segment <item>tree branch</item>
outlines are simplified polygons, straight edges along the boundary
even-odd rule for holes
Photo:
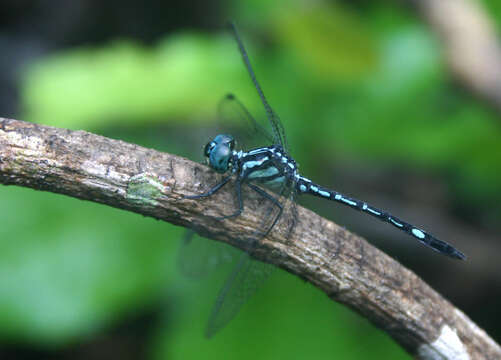
[[[200,193],[205,189],[204,184],[213,184],[217,175],[206,167],[183,158],[85,132],[60,129],[14,120],[0,118],[0,183],[18,185],[67,195],[131,211],[194,229],[203,235],[242,248],[246,245],[233,239],[242,239],[243,234],[251,234],[257,225],[259,205],[256,197],[249,197],[242,215],[232,220],[214,221],[213,217],[226,213],[235,201],[230,187],[211,197],[201,200],[187,200],[184,195]],[[346,304],[385,331],[409,352],[421,359],[488,359],[501,358],[501,348],[467,317],[410,271],[359,237],[303,208],[298,208],[300,221],[290,235],[286,225],[278,224],[267,238],[263,239],[256,251],[257,258],[274,264],[312,283],[334,300]]]

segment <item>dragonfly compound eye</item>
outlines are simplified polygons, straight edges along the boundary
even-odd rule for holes
[[[213,147],[214,148],[210,151],[209,158],[209,162],[211,167],[218,172],[223,173],[227,171],[229,167],[229,162],[232,152],[227,144],[221,144]]]
[[[212,142],[207,143],[205,147],[204,148],[204,155],[207,157],[209,157],[211,152],[216,145],[213,140]]]

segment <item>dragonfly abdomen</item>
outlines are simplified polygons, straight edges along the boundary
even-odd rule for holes
[[[401,220],[387,212],[374,207],[362,201],[348,197],[336,191],[323,187],[312,182],[309,179],[298,176],[296,188],[302,193],[307,193],[319,197],[335,201],[359,211],[364,212],[368,214],[392,225],[398,229],[407,233],[415,238],[424,245],[436,251],[454,258],[465,259],[465,255],[449,244],[406,222]]]

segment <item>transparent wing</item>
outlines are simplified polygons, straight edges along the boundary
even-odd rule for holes
[[[282,221],[286,222],[287,237],[290,236],[297,219],[296,216],[294,196],[295,192],[293,186],[283,185],[276,194],[269,194],[284,202],[282,206],[282,211],[270,200],[264,197],[259,201],[263,201],[262,208],[263,219],[260,227],[251,233],[250,237],[246,241],[249,246],[246,253],[243,253],[219,294],[212,310],[206,332],[206,337],[211,337],[229,323],[238,313],[240,309],[259,288],[274,270],[274,266],[253,259],[251,256],[261,239],[269,233],[278,221]]]
[[[231,124],[238,120],[240,121],[241,128],[238,129],[240,133],[237,136],[238,147],[247,150],[257,147],[271,145],[275,140],[271,133],[264,126],[260,125],[243,104],[234,94],[228,94],[218,103],[218,116],[226,125]]]
[[[252,67],[247,53],[234,24],[230,22],[229,27],[236,41],[245,66],[260,98],[273,131],[274,144],[278,144],[282,146],[285,151],[289,153],[288,143],[286,138],[284,128],[277,114],[273,110],[269,104],[259,83],[256,77]]]
[[[259,193],[250,186],[244,188],[246,204],[254,202],[253,207],[257,206],[261,210],[257,212],[260,216],[260,225],[246,234],[242,234],[238,241],[242,242],[246,248],[246,252],[235,255],[238,251],[227,245],[201,237],[191,230],[187,230],[179,251],[178,264],[182,274],[192,278],[201,278],[211,272],[217,267],[238,257],[238,262],[218,296],[210,316],[206,334],[209,338],[220,330],[238,313],[240,309],[259,288],[272,272],[274,266],[252,259],[252,255],[259,244],[260,240],[270,232],[277,222],[286,221],[286,228],[291,230],[296,218],[290,216],[290,209],[295,209],[295,202],[293,201],[294,187],[285,183],[273,192],[259,187]],[[250,196],[249,192],[257,192],[260,196]]]
[[[217,298],[210,316],[205,335],[209,338],[224,327],[234,318],[241,308],[259,288],[272,272],[274,268],[272,265],[254,260],[247,253],[243,253],[235,268],[221,290]]]
[[[189,278],[198,279],[205,277],[214,271],[217,267],[235,260],[239,255],[237,250],[226,244],[210,240],[200,236],[192,230],[186,230],[185,234],[179,249],[177,261],[178,268],[183,275]]]
[[[267,113],[268,118],[271,124],[274,131],[276,141],[278,141],[278,142],[289,155],[290,151],[287,139],[285,135],[285,131],[282,123],[278,115],[270,108],[271,113]]]

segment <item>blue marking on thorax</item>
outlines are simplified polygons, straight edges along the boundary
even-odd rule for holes
[[[303,184],[302,183],[299,187],[299,188],[301,192],[305,192],[307,191],[307,187]]]
[[[279,171],[276,167],[272,166],[269,167],[265,169],[253,171],[248,177],[251,178],[262,178],[269,177],[275,175],[279,173]]]
[[[244,170],[253,168],[254,167],[261,165],[266,161],[270,159],[267,156],[259,160],[251,160],[244,162],[243,167]]]
[[[272,150],[265,148],[260,148],[252,150],[247,153],[249,155],[253,155],[258,154],[264,152],[272,151],[273,152]]]

